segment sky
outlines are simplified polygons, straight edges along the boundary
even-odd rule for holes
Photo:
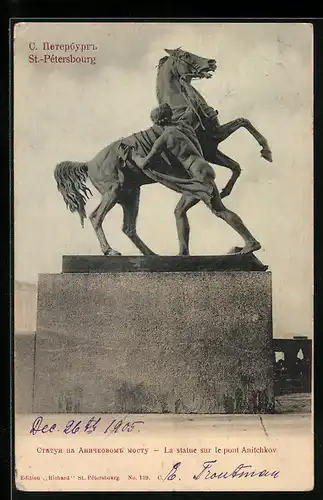
[[[88,161],[112,141],[151,126],[149,113],[156,105],[156,66],[165,49],[180,47],[201,56],[216,59],[218,67],[212,79],[193,83],[210,105],[219,111],[220,122],[224,123],[239,117],[246,117],[266,137],[273,153],[273,164],[261,158],[259,145],[246,130],[241,129],[220,145],[222,151],[240,163],[242,172],[232,193],[225,201],[227,207],[239,214],[249,229],[263,245],[257,256],[272,271],[274,336],[312,335],[313,216],[312,209],[313,172],[312,107],[313,92],[312,71],[312,28],[310,24],[270,23],[21,23],[16,26],[14,48],[14,175],[15,209],[15,280],[37,283],[39,273],[61,273],[62,255],[73,254],[101,255],[99,244],[89,221],[82,230],[78,215],[69,212],[56,188],[53,172],[56,164],[64,160]],[[159,255],[177,255],[178,249],[174,210],[180,195],[160,185],[143,187],[138,222],[138,234]],[[214,255],[226,253],[234,246],[242,243],[238,235],[200,203],[188,213],[191,226],[191,255]],[[96,64],[37,64],[29,62],[29,55],[43,55],[43,42],[58,44],[95,44],[98,50],[72,54],[96,57]],[[138,251],[121,231],[122,211],[118,205],[107,215],[103,226],[109,243],[124,255],[140,255]],[[215,166],[217,184],[220,190],[229,179],[229,170]],[[100,196],[93,187],[94,195],[87,204],[88,214],[99,204]],[[55,52],[59,57],[69,52]]]

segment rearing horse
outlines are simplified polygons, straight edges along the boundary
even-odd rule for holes
[[[155,254],[138,236],[136,230],[136,222],[138,213],[141,185],[159,182],[183,195],[175,210],[180,249],[180,255],[187,255],[189,251],[189,229],[186,211],[202,199],[216,215],[221,217],[229,212],[224,206],[221,212],[213,209],[209,187],[194,179],[189,179],[189,174],[171,157],[164,153],[154,164],[154,170],[146,175],[131,159],[129,153],[131,149],[141,156],[145,156],[151,149],[155,141],[164,130],[156,124],[147,129],[118,140],[104,148],[91,160],[85,163],[65,161],[56,166],[54,175],[58,188],[68,208],[73,212],[79,212],[82,226],[86,217],[85,204],[91,192],[85,183],[88,177],[102,196],[101,202],[91,215],[90,219],[99,241],[103,255],[121,255],[110,246],[103,231],[102,225],[106,215],[118,202],[124,210],[123,231],[144,255]],[[188,110],[195,113],[198,124],[196,129],[206,160],[230,168],[233,172],[231,178],[221,194],[222,198],[229,194],[240,172],[238,164],[218,151],[217,145],[241,126],[246,127],[256,138],[262,147],[262,155],[271,162],[271,154],[266,140],[247,120],[239,119],[224,125],[219,124],[216,112],[208,106],[202,96],[191,86],[192,78],[207,78],[216,68],[216,62],[184,51],[176,48],[160,61],[157,79],[157,96],[160,103],[168,102],[176,115],[181,116]],[[241,224],[230,225],[246,240],[250,237],[240,218]]]
[[[191,84],[192,79],[211,78],[217,66],[216,60],[204,60],[204,66],[200,58],[179,48],[175,49],[164,49],[169,55],[161,59],[158,67],[157,82],[157,96],[159,104],[168,103],[172,108],[174,118],[184,118],[189,108],[195,112],[197,119],[196,133],[202,148],[205,159],[209,162],[230,169],[232,173],[230,178],[221,193],[221,198],[228,196],[241,173],[241,168],[239,164],[218,149],[218,145],[241,127],[245,128],[257,141],[261,147],[261,157],[272,163],[272,154],[267,141],[246,118],[238,118],[221,125],[218,119],[218,112],[208,105],[204,98]],[[175,212],[181,254],[187,254],[189,247],[189,224],[187,216],[187,211],[198,203],[200,199],[191,195],[183,195],[176,207]]]

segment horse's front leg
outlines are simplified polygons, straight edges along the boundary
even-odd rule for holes
[[[210,153],[208,154],[206,159],[211,163],[219,165],[228,168],[231,172],[231,176],[227,183],[221,192],[220,197],[223,198],[230,194],[237,180],[241,173],[241,168],[238,162],[229,157],[217,149],[215,149]]]
[[[218,142],[221,142],[229,137],[232,133],[236,132],[240,128],[244,128],[257,140],[258,144],[262,147],[261,152],[261,156],[268,161],[272,163],[272,153],[270,149],[267,141],[265,137],[254,127],[250,121],[244,118],[238,118],[225,124],[218,126],[216,129],[215,135]]]

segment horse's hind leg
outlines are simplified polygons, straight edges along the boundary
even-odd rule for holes
[[[140,192],[140,188],[131,191],[123,194],[119,202],[121,204],[124,213],[123,226],[122,230],[129,238],[140,251],[145,255],[157,255],[138,237],[136,230],[136,224],[139,208]]]
[[[114,250],[108,243],[104,234],[102,226],[104,219],[107,214],[115,205],[117,201],[117,188],[114,186],[102,195],[101,203],[98,206],[92,213],[89,218],[90,218],[91,222],[99,241],[101,249],[104,255],[108,255],[110,256],[117,255],[121,255],[118,251]]]
[[[190,230],[189,223],[187,215],[187,211],[198,203],[201,199],[189,196],[182,196],[177,205],[174,212],[175,214],[177,230],[180,248],[179,255],[189,255],[189,234]]]

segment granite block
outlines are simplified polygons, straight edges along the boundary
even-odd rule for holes
[[[273,360],[272,337],[271,273],[261,271],[181,272],[140,272],[79,273],[45,274],[39,276],[37,330],[36,334],[34,412],[173,413],[252,413],[273,411]]]

